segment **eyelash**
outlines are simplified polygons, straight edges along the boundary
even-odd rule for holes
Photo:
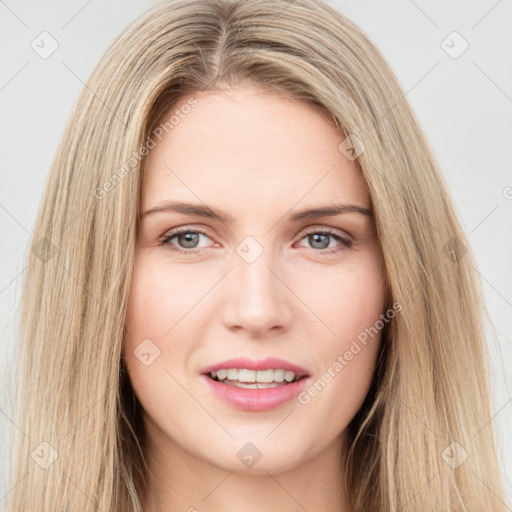
[[[328,228],[320,229],[311,228],[305,232],[301,240],[312,234],[319,234],[331,236],[331,237],[342,243],[342,247],[337,246],[336,248],[315,250],[314,251],[322,255],[328,255],[336,253],[346,248],[350,248],[353,242],[348,238],[344,237]],[[173,247],[170,241],[177,236],[184,233],[192,233],[205,236],[209,238],[207,234],[201,231],[187,228],[179,228],[165,235],[161,239],[161,244],[167,246],[172,251],[184,254],[197,254],[201,249],[182,249]]]

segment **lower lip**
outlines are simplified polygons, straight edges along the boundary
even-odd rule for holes
[[[305,377],[295,382],[280,386],[263,389],[259,389],[241,388],[221,383],[212,379],[204,373],[201,377],[215,394],[222,400],[230,405],[239,409],[250,411],[261,411],[270,410],[279,406],[291,400],[299,394],[306,384],[308,377]]]

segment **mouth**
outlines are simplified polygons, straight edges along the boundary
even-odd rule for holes
[[[310,378],[310,372],[303,368],[282,359],[272,358],[257,361],[247,358],[236,358],[204,368],[201,373],[201,377],[207,388],[212,395],[231,407],[246,411],[268,411],[291,403],[307,385]]]

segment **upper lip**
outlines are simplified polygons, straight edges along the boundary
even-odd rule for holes
[[[296,376],[301,377],[309,375],[308,370],[300,366],[282,359],[271,357],[258,360],[240,357],[227,360],[206,367],[200,372],[203,374],[207,374],[220,369],[242,369],[257,370],[280,369],[294,372]]]

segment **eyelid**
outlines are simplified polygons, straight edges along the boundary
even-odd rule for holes
[[[299,233],[304,233],[305,235],[318,232],[327,232],[332,234],[336,234],[336,235],[351,241],[354,242],[355,238],[348,232],[339,228],[335,228],[327,226],[318,225],[309,226],[305,228],[304,227],[304,231],[299,231]]]
[[[312,225],[314,226],[309,226],[298,231],[294,238],[303,233],[301,240],[305,236],[313,233],[317,233],[321,231],[330,233],[355,241],[354,237],[347,231],[322,225]],[[167,231],[159,237],[159,241],[166,239],[183,232],[195,232],[211,239],[213,238],[208,235],[207,231],[202,227],[197,228],[192,225],[183,225]]]

